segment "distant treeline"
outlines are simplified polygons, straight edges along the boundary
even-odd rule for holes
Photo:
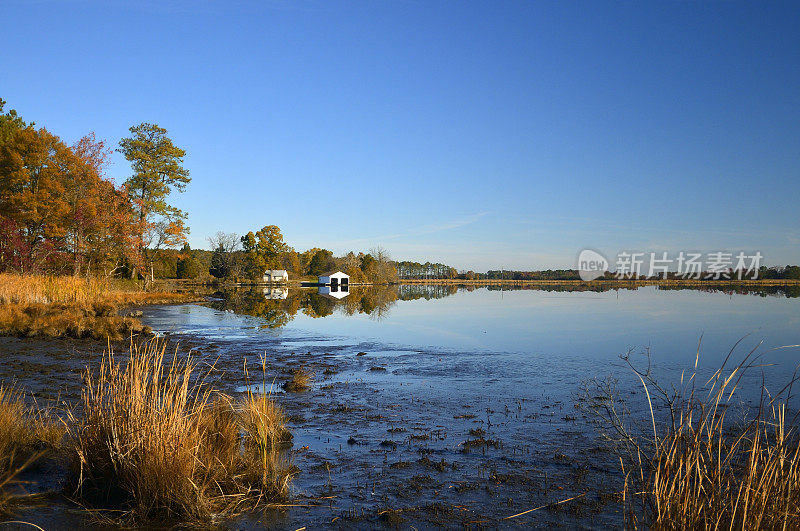
[[[458,277],[479,280],[580,280],[579,270],[570,269],[560,270],[524,271],[502,270],[491,270],[484,274],[469,272]],[[743,271],[740,276],[738,271],[730,269],[720,278],[740,279],[800,279],[800,266],[793,265],[768,267],[762,265],[758,270],[757,276],[753,271],[748,273]],[[700,280],[707,280],[720,279],[717,274],[704,272],[700,274]],[[631,278],[639,280],[649,280],[663,278],[662,274],[655,276],[635,275]],[[607,272],[598,280],[618,280],[617,276],[612,272]],[[687,278],[673,272],[668,272],[666,279],[678,279]]]
[[[579,280],[580,276],[577,270],[560,270],[526,271],[500,270],[490,270],[484,275],[478,275],[475,279],[504,280]]]
[[[431,263],[429,262],[423,263],[408,261],[396,262],[396,267],[399,279],[451,279],[458,278],[459,273],[455,268],[441,263]]]

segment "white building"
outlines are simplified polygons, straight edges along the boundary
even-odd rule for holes
[[[348,284],[340,285],[334,285],[318,286],[318,294],[324,297],[328,298],[337,299],[341,299],[348,296],[349,293]]]
[[[346,274],[340,271],[332,271],[319,276],[319,284],[324,285],[337,286],[341,285],[343,287],[349,286],[349,275]]]
[[[277,286],[279,287],[264,287],[263,290],[264,297],[267,299],[286,299],[288,296],[288,287]]]
[[[288,272],[285,270],[266,270],[263,276],[263,282],[268,283],[275,283],[288,282]]]

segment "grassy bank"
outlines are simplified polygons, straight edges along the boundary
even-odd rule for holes
[[[106,339],[118,340],[136,334],[150,332],[135,317],[119,315],[120,309],[128,306],[152,304],[165,304],[197,300],[195,296],[165,291],[143,291],[135,283],[111,279],[53,276],[0,274],[0,334],[28,337],[64,337]]]
[[[118,523],[140,525],[150,522],[208,525],[215,519],[286,498],[294,469],[283,456],[282,449],[291,439],[281,409],[264,390],[247,393],[239,399],[220,393],[206,383],[211,371],[200,373],[191,358],[180,358],[177,351],[168,356],[166,342],[155,340],[131,346],[129,355],[117,362],[112,351],[105,354],[98,371],[86,370],[80,407],[61,412],[62,422],[54,423],[49,416],[25,405],[21,393],[0,388],[0,512],[9,509],[17,489],[13,483],[16,476],[49,452],[51,458],[63,461],[70,471],[64,494],[90,509],[96,509]]]

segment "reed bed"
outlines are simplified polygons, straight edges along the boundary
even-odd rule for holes
[[[179,302],[194,298],[185,294],[171,292],[143,291],[134,282],[96,277],[86,277],[39,275],[24,275],[0,273],[0,305],[23,304],[62,304],[90,308],[100,305],[119,306],[141,304]]]
[[[632,528],[645,527],[659,529],[800,529],[800,439],[796,414],[790,414],[789,402],[796,375],[777,394],[770,394],[762,380],[760,400],[737,413],[736,403],[744,375],[760,366],[754,350],[736,367],[726,371],[728,360],[702,385],[698,386],[697,361],[693,373],[675,390],[667,391],[652,378],[649,371],[635,371],[646,391],[650,410],[651,436],[635,437],[625,430],[621,430],[634,450],[627,461],[622,461],[626,479],[624,490],[626,525]],[[659,410],[658,397],[662,398],[670,420],[661,423],[660,433],[655,411]]]
[[[186,302],[197,299],[191,295],[167,292],[147,292],[139,290],[131,283],[111,279],[56,276],[0,274],[0,334],[27,337],[64,337],[106,339],[118,340],[133,334],[150,332],[137,319],[117,315],[119,308],[130,305]]]
[[[90,304],[100,300],[106,292],[113,291],[109,281],[105,279],[65,276],[39,275],[23,275],[4,273],[0,275],[0,304],[29,304],[33,303],[48,304],[52,303],[75,304]]]
[[[166,357],[166,343],[155,339],[140,345],[132,344],[126,364],[117,363],[112,352],[106,353],[96,376],[87,371],[82,400],[83,417],[70,419],[74,460],[75,496],[90,506],[120,508],[131,520],[174,519],[195,522],[203,522],[286,497],[293,470],[281,455],[279,443],[289,439],[281,410],[262,389],[260,393],[248,393],[246,399],[237,404],[229,396],[213,391],[190,358]]]

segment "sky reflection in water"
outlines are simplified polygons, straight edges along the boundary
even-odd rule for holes
[[[314,336],[317,342],[379,342],[388,348],[437,350],[445,352],[492,352],[557,357],[573,357],[596,360],[611,360],[628,350],[649,347],[655,361],[683,366],[693,363],[698,342],[702,334],[702,365],[713,366],[720,363],[737,340],[747,335],[740,348],[751,348],[763,340],[763,349],[800,343],[800,299],[783,292],[768,294],[731,294],[720,291],[664,290],[651,286],[600,292],[584,291],[503,290],[482,288],[468,289],[451,286],[403,286],[376,288],[353,288],[349,296],[339,300],[322,297],[311,289],[290,289],[285,299],[269,299],[258,291],[219,292],[214,308],[258,316],[254,326],[267,326],[285,341],[307,342]],[[768,359],[789,369],[800,359],[800,349],[786,349],[767,354]]]

